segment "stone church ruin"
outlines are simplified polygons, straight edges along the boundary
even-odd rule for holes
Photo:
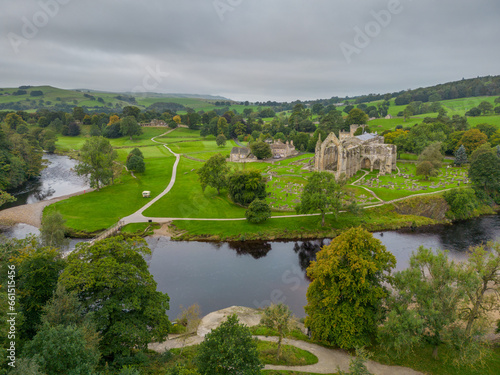
[[[379,170],[379,174],[386,174],[396,170],[397,146],[389,144],[384,144],[384,137],[374,133],[365,133],[355,136],[354,133],[362,126],[364,130],[364,125],[351,125],[349,133],[341,131],[338,138],[332,131],[323,142],[319,137],[316,147],[314,162],[314,171],[330,171],[335,172],[337,180],[343,173],[347,179],[351,177],[361,169]]]

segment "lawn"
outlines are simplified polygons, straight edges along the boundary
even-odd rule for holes
[[[309,352],[290,345],[282,345],[282,352],[279,361],[276,357],[277,349],[277,343],[266,341],[259,341],[257,343],[257,348],[259,352],[259,358],[263,364],[279,365],[296,366],[300,366],[316,364],[319,360],[316,356]]]
[[[129,137],[123,137],[115,139],[109,139],[110,143],[113,147],[136,147],[148,145],[157,145],[158,143],[151,141],[151,138],[162,134],[169,130],[167,128],[143,127],[143,134],[134,137],[132,142]],[[84,144],[87,138],[83,136],[74,137],[64,136],[59,136],[56,145],[57,149],[63,151],[79,150]]]
[[[201,138],[199,130],[194,130],[186,128],[181,128],[177,127],[174,131],[170,133],[160,137],[161,138],[188,138],[186,139],[193,138]]]
[[[145,216],[153,217],[196,218],[244,218],[245,208],[234,205],[228,198],[223,191],[219,197],[215,189],[207,187],[204,193],[202,190],[196,172],[203,164],[202,163],[184,158],[182,157],[178,167],[176,182],[172,190],[166,195],[144,212]]]
[[[139,149],[142,153],[145,159],[165,157],[168,157],[172,155],[164,146],[158,144],[153,146],[140,147]],[[118,154],[118,160],[125,164],[128,155],[134,148],[121,148],[116,150]]]
[[[169,143],[168,140],[162,140],[167,143],[173,152],[181,154],[186,154],[190,156],[197,157],[202,154],[209,155],[206,159],[215,154],[218,153],[229,155],[232,148],[237,146],[233,140],[227,141],[226,145],[222,147],[217,146],[215,140],[211,141],[202,140],[186,142],[173,143]]]
[[[164,190],[170,181],[172,169],[175,158],[171,155],[158,158],[146,159],[146,172],[142,174],[137,174],[137,178],[133,179],[129,173],[123,172],[122,176],[112,185],[103,188],[99,191],[95,191],[61,201],[47,207],[46,212],[59,211],[65,218],[67,227],[76,232],[83,232],[92,233],[103,230],[118,222],[122,218],[131,214],[147,203],[148,199],[142,197],[142,191],[149,190],[152,198]]]

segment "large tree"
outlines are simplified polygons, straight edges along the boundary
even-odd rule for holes
[[[301,203],[296,207],[297,213],[309,213],[320,210],[322,219],[321,224],[323,227],[325,224],[325,213],[330,212],[336,217],[337,213],[341,206],[341,198],[343,194],[341,187],[336,181],[333,174],[326,172],[314,172],[309,178],[304,188],[301,198]]]
[[[256,199],[264,199],[266,196],[266,183],[259,170],[251,169],[250,170],[236,171],[229,177],[227,186],[228,186],[229,195],[234,202],[243,205],[248,205]]]
[[[367,114],[362,110],[358,108],[354,108],[350,110],[345,122],[347,125],[356,124],[360,125],[362,124],[366,124],[369,118]]]
[[[120,130],[123,136],[129,136],[130,140],[132,140],[132,137],[136,135],[141,135],[142,133],[142,129],[141,127],[134,116],[127,116],[120,121]]]
[[[259,159],[266,159],[272,157],[272,152],[269,144],[265,142],[261,141],[259,141],[251,143],[250,147],[253,154],[254,155]]]
[[[488,193],[496,193],[500,188],[500,159],[493,150],[489,151],[485,150],[485,152],[480,153],[476,153],[471,156],[471,161],[468,173],[469,178],[474,185]]]
[[[25,319],[19,330],[23,337],[28,338],[33,338],[41,321],[42,309],[46,302],[50,300],[56,288],[58,278],[60,273],[64,267],[65,263],[57,249],[45,247],[40,247],[36,241],[24,241],[17,244],[18,248],[18,252],[16,256],[11,259],[11,263],[16,265],[17,278],[16,282],[17,292],[17,296],[21,311]]]
[[[465,290],[457,286],[463,279],[460,269],[456,264],[448,260],[447,256],[442,252],[434,254],[432,250],[421,247],[411,256],[409,266],[406,270],[395,273],[392,285],[394,290],[393,294],[388,300],[388,306],[389,314],[381,332],[382,342],[390,348],[394,348],[398,352],[403,352],[425,341],[431,343],[434,347],[434,355],[436,358],[439,345],[443,342],[443,336],[445,329],[458,320],[459,304],[465,295]]]
[[[113,149],[109,141],[102,137],[92,137],[86,141],[80,152],[81,155],[79,164],[75,168],[76,174],[86,176],[90,182],[90,186],[99,190],[100,187],[111,182],[113,175],[113,162],[117,157],[117,153]]]
[[[217,191],[217,194],[220,194],[220,190],[226,187],[228,178],[229,168],[226,159],[222,154],[218,153],[210,158],[197,172],[201,186],[204,192],[207,186],[214,187]]]
[[[471,155],[473,151],[474,151],[483,144],[487,142],[487,135],[483,133],[478,129],[470,129],[465,132],[462,137],[460,141],[459,145],[464,145],[465,149],[466,149],[467,155]]]
[[[423,175],[427,179],[431,176],[437,176],[439,173],[439,168],[441,168],[442,164],[443,155],[441,153],[441,142],[435,142],[425,148],[419,156],[418,158],[418,162],[416,171],[416,175]]]
[[[201,375],[237,375],[241,374],[250,375],[260,375],[263,366],[260,362],[256,342],[253,338],[249,328],[240,324],[236,315],[230,315],[218,328],[214,329],[206,335],[205,339],[199,346],[196,361],[198,365],[198,370]]]
[[[111,359],[117,354],[128,355],[134,348],[145,349],[150,341],[163,341],[167,336],[170,325],[166,312],[169,307],[167,294],[157,291],[157,285],[149,271],[144,256],[152,254],[143,239],[128,239],[118,236],[99,241],[91,245],[82,243],[68,257],[68,264],[59,280],[69,292],[76,291],[86,313],[92,313],[93,321],[102,338],[100,347],[103,355]]]
[[[396,259],[372,234],[361,228],[352,228],[335,238],[317,254],[317,261],[312,261],[306,273],[312,280],[307,291],[308,305],[304,308],[307,314],[305,325],[311,329],[313,339],[322,342],[344,348],[360,347],[369,344],[383,318],[382,300],[389,294],[385,285],[388,279],[390,271],[396,265]]]
[[[255,199],[249,206],[245,213],[245,216],[249,222],[254,223],[260,223],[266,221],[271,215],[271,209],[268,203],[264,200],[259,199]]]

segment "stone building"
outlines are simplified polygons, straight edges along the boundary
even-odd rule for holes
[[[240,162],[253,161],[258,159],[251,153],[251,152],[250,148],[246,147],[233,147],[230,154],[230,161],[233,162]]]
[[[351,177],[361,169],[379,170],[380,174],[390,173],[396,169],[397,149],[395,145],[388,144],[384,144],[384,137],[374,133],[365,133],[355,136],[354,134],[359,127],[365,127],[358,125],[351,125],[350,132],[345,132],[341,131],[338,138],[334,133],[330,133],[324,141],[318,140],[315,151],[314,166],[315,171],[334,171],[338,179],[343,173],[347,178]]]
[[[298,154],[293,143],[293,141],[286,141],[286,143],[284,143],[278,140],[275,140],[270,146],[273,156],[273,158],[283,158]]]
[[[298,153],[295,149],[292,141],[284,143],[280,141],[274,141],[270,146],[273,158],[277,159],[297,155]],[[230,162],[247,162],[256,161],[257,159],[251,152],[250,148],[246,147],[233,147],[230,154]]]

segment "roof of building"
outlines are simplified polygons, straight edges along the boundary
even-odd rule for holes
[[[231,151],[231,154],[241,154],[246,155],[250,153],[250,149],[246,147],[233,147]]]
[[[377,137],[379,135],[376,133],[363,133],[363,134],[356,136],[356,138],[362,141],[365,141],[370,140]]]

